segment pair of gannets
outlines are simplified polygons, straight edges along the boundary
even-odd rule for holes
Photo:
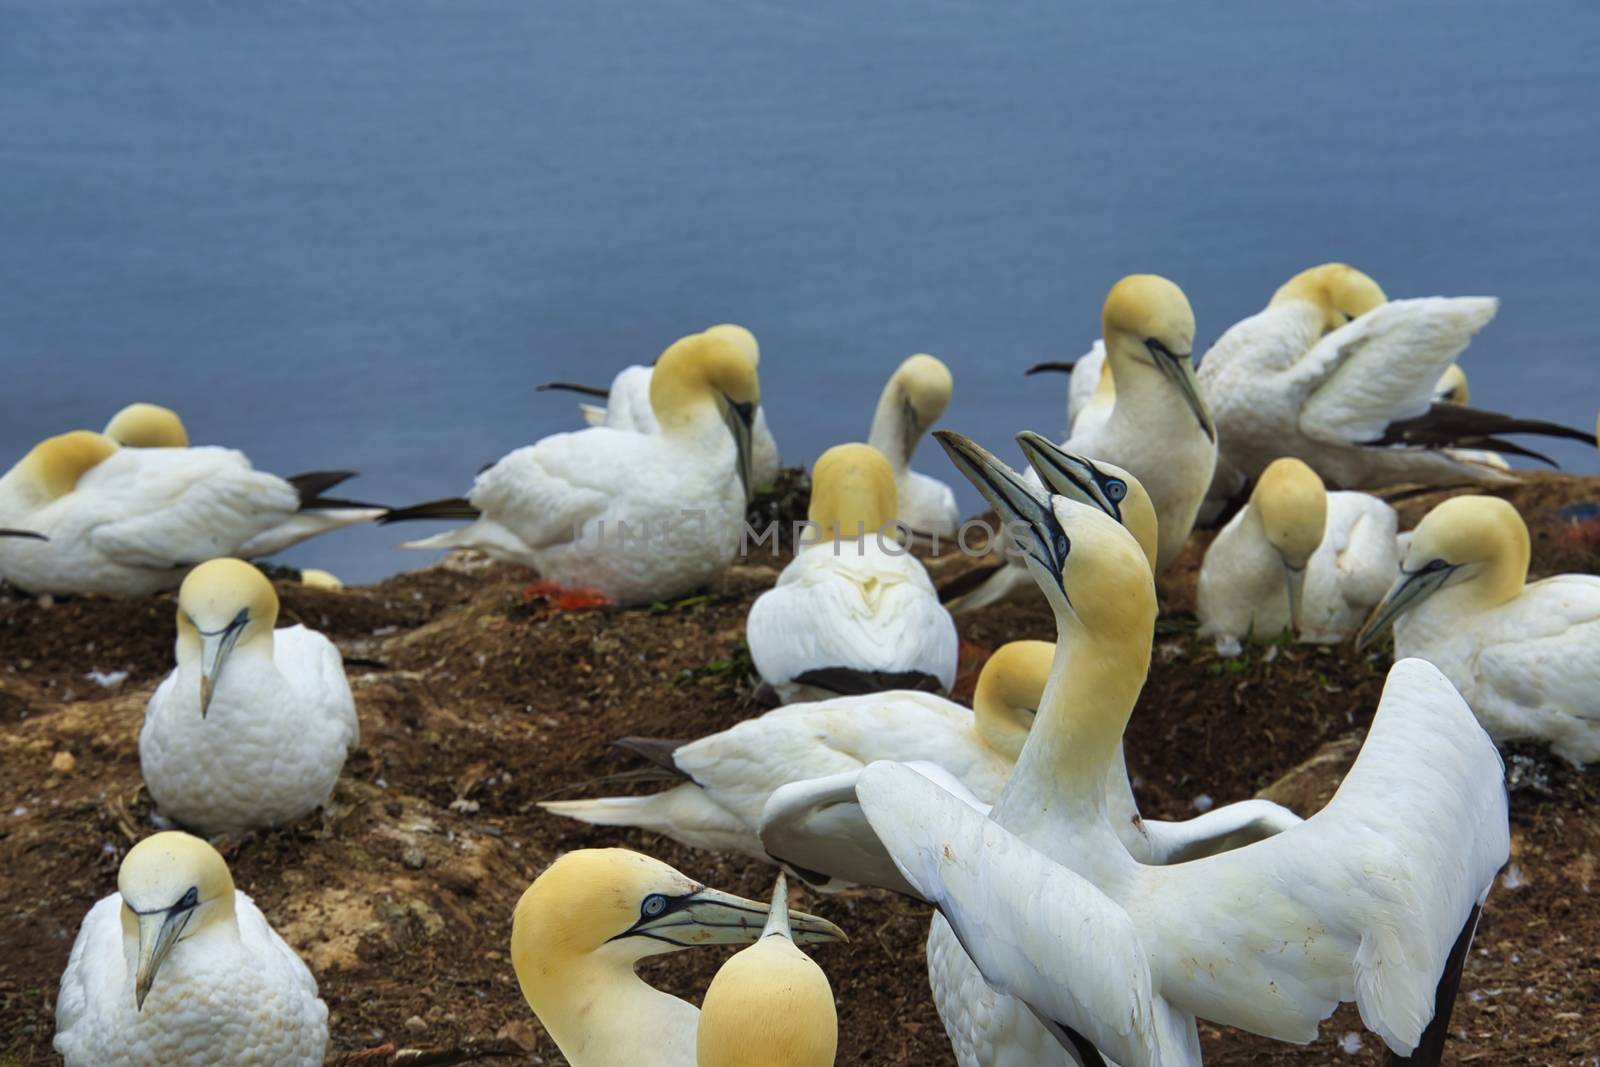
[[[177,617],[176,666],[150,697],[138,744],[144,781],[161,816],[208,835],[276,825],[307,815],[328,800],[350,749],[357,745],[360,727],[339,651],[326,637],[301,625],[274,631],[279,605],[274,587],[253,564],[219,558],[193,569],[180,587]]]
[[[660,426],[650,400],[650,387],[653,370],[651,366],[631,365],[618,372],[608,389],[557,382],[540,385],[539,391],[558,389],[604,398],[605,405],[579,404],[580,410],[589,426],[600,426],[654,435]],[[780,468],[780,458],[777,446],[766,420],[763,407],[758,405],[755,410],[751,435],[751,473],[753,486],[763,488],[775,484]],[[705,333],[723,337],[743,349],[753,364],[759,365],[760,354],[758,342],[750,330],[735,324],[720,324],[708,328]]]
[[[1077,423],[1063,448],[1069,453],[1115,464],[1138,478],[1154,504],[1158,526],[1157,571],[1165,569],[1177,556],[1187,538],[1211,481],[1217,453],[1216,433],[1196,380],[1191,354],[1195,325],[1192,311],[1182,289],[1167,279],[1153,275],[1130,275],[1113,286],[1103,306],[1103,339],[1108,367],[1116,384],[1111,408],[1103,420]],[[994,603],[1032,598],[1034,586],[1009,539],[1002,539],[1004,563],[979,586],[949,602],[952,610],[962,615]]]
[[[1501,740],[1532,738],[1548,742],[1556,753],[1581,766],[1600,757],[1600,576],[1567,573],[1528,584],[1530,540],[1526,525],[1514,506],[1498,498],[1461,495],[1432,508],[1413,531],[1399,575],[1357,640],[1362,646],[1390,623],[1394,624],[1396,658],[1419,657],[1437,666],[1457,687],[1490,735]]]
[[[1281,455],[1303,459],[1331,484],[1347,489],[1377,488],[1407,482],[1505,481],[1511,476],[1493,462],[1456,449],[1480,447],[1543,458],[1498,436],[1526,432],[1588,441],[1588,434],[1547,422],[1519,419],[1435,399],[1442,378],[1472,338],[1495,316],[1497,300],[1483,297],[1388,300],[1374,280],[1345,264],[1326,264],[1298,274],[1277,291],[1266,309],[1233,325],[1206,354],[1198,374],[1217,424],[1223,455],[1213,496],[1226,497]]]
[[[646,855],[615,848],[583,850],[562,855],[528,887],[515,909],[510,942],[511,958],[523,996],[572,1067],[738,1067],[757,1063],[774,1067],[830,1067],[837,1047],[837,1021],[831,988],[821,970],[795,944],[845,940],[842,930],[822,918],[788,911],[785,884],[780,874],[770,906],[711,889]],[[634,971],[644,958],[706,945],[752,944],[724,964],[706,992],[702,1009],[648,985]]]
[[[1045,1062],[1046,1033],[1057,1038],[1060,1063],[1113,1059],[1125,1067],[1200,1063],[1196,1017],[1287,1041],[1308,1042],[1339,1001],[1355,1000],[1365,1022],[1397,1053],[1435,1064],[1478,911],[1510,849],[1500,757],[1458,694],[1434,667],[1414,659],[1395,665],[1362,753],[1328,806],[1301,824],[1237,849],[1169,866],[1151,866],[1130,854],[1108,814],[1103,783],[1148,670],[1157,604],[1148,562],[1132,534],[1095,509],[1040,492],[976,445],[950,434],[948,442],[1004,520],[1027,524],[1027,565],[1051,604],[1059,633],[1051,680],[1016,768],[988,818],[911,768],[884,763],[863,770],[856,790],[867,819],[907,880],[940,909],[928,948],[934,991],[962,1063]],[[966,975],[941,970],[955,955],[982,970],[978,986],[948,984]]]
[[[221,556],[266,556],[327,530],[377,518],[384,510],[325,497],[326,490],[352,476],[351,472],[315,472],[286,479],[253,469],[241,452],[220,448],[167,445],[171,412],[141,404],[131,418],[126,410],[110,424],[130,444],[156,443],[156,447],[122,447],[111,436],[81,430],[53,437],[36,446],[0,479],[0,526],[40,534],[40,538],[0,538],[0,576],[34,594],[96,593],[125,596],[141,595],[177,586],[190,566]],[[157,417],[157,436],[150,438],[139,432],[152,416]]]
[[[896,537],[897,489],[893,470],[881,452],[865,444],[844,444],[830,449],[819,458],[812,473],[808,540],[781,573],[774,588],[762,594],[751,607],[745,632],[755,669],[784,703],[894,689],[950,690],[957,672],[959,645],[955,625],[921,562]]]
[[[206,842],[178,831],[148,836],[129,850],[118,872],[118,890],[96,903],[83,920],[62,978],[57,1000],[54,1045],[69,1067],[213,1067],[321,1067],[328,1038],[328,1012],[310,972],[246,894],[236,890],[224,859]]]
[[[691,335],[676,342],[657,359],[648,395],[659,428],[652,434],[602,427],[552,435],[512,452],[479,474],[469,496],[390,512],[382,522],[427,518],[472,518],[466,527],[405,545],[430,549],[471,548],[534,568],[547,580],[562,586],[592,588],[621,604],[645,603],[686,594],[716,578],[739,551],[745,532],[745,510],[752,484],[751,421],[760,398],[756,362],[749,351],[720,331]]]
[[[1197,608],[1201,632],[1225,642],[1246,637],[1268,643],[1287,630],[1309,643],[1337,643],[1352,637],[1387,591],[1399,568],[1398,518],[1392,506],[1368,494],[1344,491],[1329,493],[1316,473],[1300,460],[1286,457],[1273,462],[1260,476],[1245,507],[1221,530],[1208,548],[1198,577]]]

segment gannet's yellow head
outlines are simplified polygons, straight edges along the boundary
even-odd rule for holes
[[[674,343],[658,359],[652,373],[649,394],[652,408],[664,433],[698,432],[712,417],[720,417],[735,440],[737,467],[748,498],[752,489],[752,468],[751,435],[755,409],[761,401],[756,364],[749,350],[725,330],[691,335]]]
[[[1469,403],[1470,393],[1467,376],[1458,364],[1451,364],[1440,377],[1435,387],[1435,400],[1464,406]]]
[[[1515,507],[1500,498],[1470,495],[1451,498],[1434,507],[1414,529],[1397,579],[1356,637],[1357,648],[1364,647],[1374,636],[1411,609],[1445,589],[1459,590],[1456,609],[1463,615],[1506,602],[1519,594],[1526,580],[1531,553],[1530,537],[1525,523]]]
[[[905,409],[904,423],[913,428],[917,437],[928,430],[944,414],[953,393],[953,377],[947,366],[940,360],[928,354],[915,354],[903,361],[891,377],[889,387],[895,389]]]
[[[759,344],[754,334],[747,328],[737,324],[725,323],[711,326],[704,331],[705,334],[727,340],[740,349],[754,366],[759,366],[760,356]]]
[[[16,466],[42,503],[58,499],[73,490],[84,475],[117,451],[117,444],[105,435],[79,430],[47,438],[34,447]]]
[[[1331,331],[1387,302],[1387,297],[1375,281],[1357,269],[1342,263],[1328,263],[1303,271],[1292,278],[1275,292],[1269,306],[1293,300],[1302,300],[1314,304],[1323,315],[1323,333]]]
[[[203,563],[189,572],[179,589],[177,654],[181,663],[198,658],[201,674],[200,711],[204,718],[227,660],[237,650],[247,648],[265,651],[270,657],[272,649],[272,634],[280,604],[271,582],[254,566],[238,559],[220,558]]]
[[[1281,559],[1284,568],[1292,627],[1298,631],[1298,618],[1307,564],[1323,540],[1326,525],[1327,495],[1321,478],[1305,463],[1294,457],[1282,457],[1270,464],[1260,476],[1250,498],[1250,505],[1258,517],[1267,541]]]
[[[301,583],[309,587],[335,591],[344,589],[344,583],[336,576],[327,570],[312,568],[308,568],[301,571]]]
[[[125,938],[138,940],[135,992],[136,1009],[141,1010],[157,974],[178,942],[190,938],[214,924],[232,920],[234,913],[234,884],[223,857],[205,841],[181,832],[162,832],[143,839],[128,852],[119,869],[118,888],[122,901],[122,924]]]
[[[887,459],[878,451],[865,444],[851,443],[831,447],[817,461],[813,469],[808,519],[820,528],[820,535],[824,542],[886,533],[898,514],[898,495],[893,471]]]
[[[766,1067],[833,1067],[837,1051],[837,1016],[831,987],[821,968],[794,944],[788,920],[785,878],[780,873],[774,892],[769,920],[759,941],[731,957],[718,971],[705,994],[696,1034],[698,1067],[744,1067],[757,1063]]]
[[[1020,640],[1001,645],[984,664],[977,681],[973,698],[975,728],[987,747],[1014,761],[1020,753],[1038,709],[1050,672],[1055,652],[1053,641]]]
[[[1049,491],[1097,508],[1125,526],[1147,554],[1153,573],[1155,569],[1159,542],[1157,518],[1153,503],[1141,483],[1130,473],[1114,464],[1069,453],[1042,436],[1029,431],[1017,434],[1018,442],[1034,470]]]
[[[136,448],[188,448],[189,438],[180,417],[171,409],[148,403],[133,403],[120,410],[105,427],[104,434],[122,446]]]
[[[1156,275],[1130,275],[1117,282],[1108,293],[1103,309],[1103,338],[1113,379],[1123,372],[1116,367],[1153,366],[1177,389],[1210,439],[1215,441],[1215,431],[1208,408],[1200,392],[1193,365],[1192,352],[1195,327],[1194,315],[1185,294],[1174,282]]]

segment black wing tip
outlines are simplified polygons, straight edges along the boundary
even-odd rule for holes
[[[609,398],[609,390],[570,382],[548,382],[536,386],[536,392],[559,391],[571,392],[587,396],[604,399]]]
[[[826,690],[844,696],[855,696],[881,692],[908,690],[935,693],[944,692],[943,686],[935,676],[922,671],[881,671],[842,667],[824,667],[800,673],[791,680],[796,683]]]
[[[1075,361],[1042,361],[1031,366],[1024,372],[1025,376],[1029,376],[1041,373],[1073,373],[1075,368]]]
[[[675,751],[686,743],[680,740],[637,736],[628,736],[613,741],[613,746],[633,753],[685,780],[693,781],[692,777],[677,766],[673,758]]]
[[[404,521],[431,519],[448,520],[476,520],[482,513],[464,498],[445,498],[397,509],[391,509],[376,520],[381,525]]]
[[[43,541],[50,541],[46,535],[33,531],[17,529],[0,529],[0,537],[5,537]]]

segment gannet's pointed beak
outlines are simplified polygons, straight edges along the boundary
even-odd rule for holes
[[[1300,631],[1300,614],[1305,576],[1305,567],[1291,567],[1286,562],[1285,567],[1286,586],[1288,598],[1291,630],[1297,637]]]
[[[737,452],[737,467],[747,502],[753,497],[753,464],[752,431],[754,415],[754,405],[750,403],[737,403],[724,397],[723,412],[725,421],[735,440]]]
[[[210,632],[200,631],[202,645],[201,664],[201,687],[200,710],[203,719],[206,715],[217,683],[227,659],[250,620],[247,609],[241,609],[232,621],[220,631]]]
[[[1022,550],[1059,579],[1065,564],[1069,543],[1054,514],[1048,493],[1031,485],[1020,475],[967,437],[952,431],[939,430],[934,435],[956,466],[991,504]]]
[[[135,987],[136,1010],[141,1010],[157,973],[186,927],[194,911],[194,904],[190,896],[167,910],[137,914],[139,943]]]
[[[781,871],[776,880],[767,921],[762,932],[762,939],[771,936],[780,936],[793,942],[793,933],[790,926],[786,878]]]
[[[1015,438],[1033,469],[1050,491],[1092,506],[1120,522],[1122,522],[1120,504],[1107,496],[1093,464],[1086,458],[1067,452],[1039,434],[1022,430]]]
[[[1419,570],[1408,572],[1402,567],[1400,575],[1374,610],[1354,639],[1358,652],[1401,615],[1442,588],[1457,567],[1435,560]]]
[[[768,922],[770,909],[768,905],[709,888],[702,888],[686,895],[660,898],[663,903],[653,914],[644,913],[632,927],[610,939],[617,940],[632,936],[641,936],[682,948],[713,944],[751,944],[763,937]],[[787,918],[794,941],[800,944],[848,940],[843,931],[828,920],[804,913],[795,913]]]
[[[1201,427],[1212,442],[1216,441],[1215,427],[1207,405],[1201,393],[1191,355],[1187,353],[1180,355],[1174,354],[1164,346],[1152,340],[1146,343],[1156,367],[1171,380],[1195,415]]]

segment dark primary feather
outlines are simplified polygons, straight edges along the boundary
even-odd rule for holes
[[[322,495],[326,491],[356,476],[357,472],[348,470],[314,471],[289,476],[285,479],[295,488],[301,499],[302,508]]]
[[[44,535],[36,532],[16,529],[0,529],[0,537],[6,537],[31,539],[46,541],[50,540]]]
[[[939,693],[944,690],[938,679],[932,675],[917,671],[871,671],[842,667],[827,667],[807,671],[795,676],[793,682],[826,690],[842,696],[862,695],[879,692],[906,690]]]
[[[1387,1067],[1439,1067],[1448,1033],[1449,1023],[1464,970],[1464,966],[1481,914],[1481,905],[1475,905],[1449,956],[1437,987],[1434,1016],[1425,1029],[1418,1044],[1410,1056],[1402,1057],[1391,1052]]]
[[[481,516],[481,512],[462,497],[440,499],[389,511],[377,520],[380,525],[403,521],[430,519],[453,520],[475,520]]]
[[[573,392],[579,394],[603,399],[609,397],[609,390],[607,389],[564,382],[550,382],[536,386],[536,391],[540,392],[556,390]]]
[[[692,777],[678,767],[673,758],[675,751],[686,743],[680,740],[631,736],[619,739],[613,742],[615,746],[634,753],[681,778],[693,781]]]
[[[1045,361],[1036,364],[1026,370],[1024,375],[1032,375],[1047,372],[1072,373],[1075,366],[1075,361]]]
[[[1397,445],[1411,447],[1436,448],[1452,447],[1485,448],[1528,457],[1556,466],[1555,462],[1541,454],[1503,440],[1505,434],[1532,434],[1595,443],[1595,437],[1587,432],[1544,420],[1522,418],[1445,402],[1434,402],[1425,414],[1391,423],[1380,438],[1364,443],[1376,446]]]

